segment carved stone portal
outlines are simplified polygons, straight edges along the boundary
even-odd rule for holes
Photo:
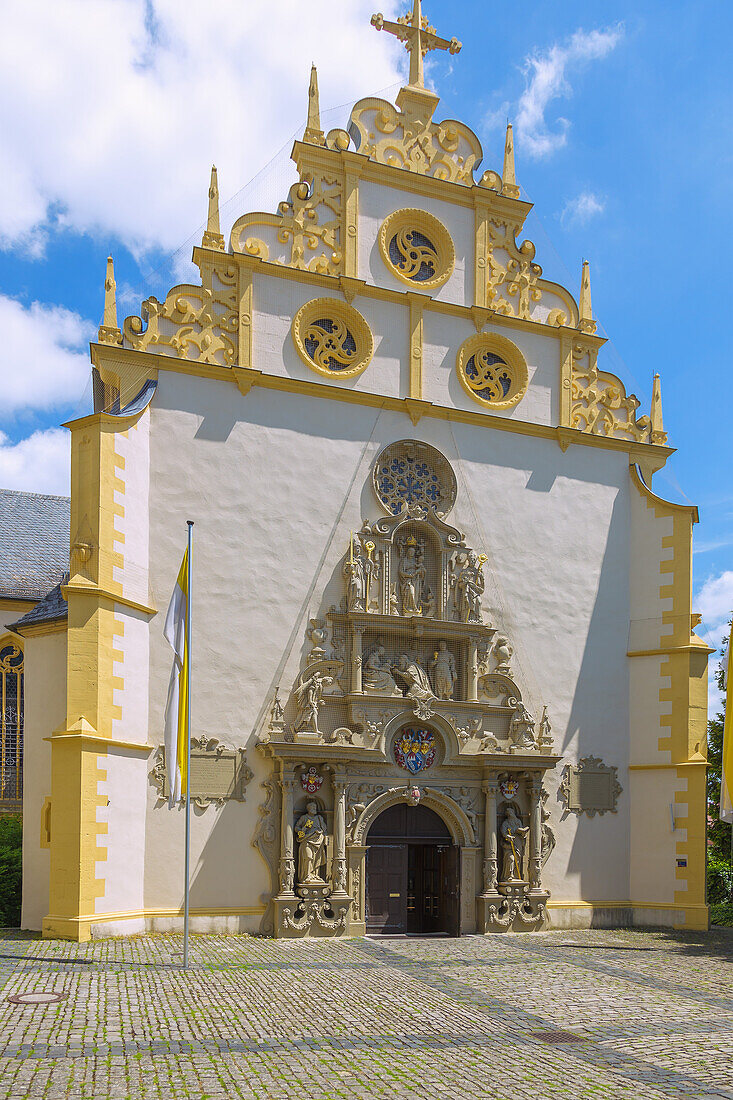
[[[285,706],[276,694],[268,727],[260,736],[260,750],[273,763],[275,788],[264,808],[257,842],[273,879],[265,924],[281,937],[363,935],[376,914],[368,905],[368,830],[382,811],[399,802],[432,810],[445,821],[462,856],[454,861],[456,881],[450,888],[452,915],[443,923],[466,932],[530,930],[545,924],[547,895],[540,879],[554,844],[542,784],[545,773],[556,765],[547,709],[536,722],[511,671],[512,643],[488,623],[484,600],[486,555],[468,546],[464,535],[443,519],[456,499],[456,480],[448,462],[435,449],[414,441],[401,441],[382,450],[373,471],[374,489],[388,515],[365,523],[345,539],[328,582],[342,587],[334,605],[312,605],[304,622],[307,646]],[[277,830],[279,853],[269,841],[273,828]]]

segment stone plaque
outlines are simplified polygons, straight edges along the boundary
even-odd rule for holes
[[[600,758],[587,757],[580,760],[577,765],[566,765],[560,789],[560,793],[565,803],[566,812],[578,814],[586,813],[590,817],[608,812],[617,812],[617,801],[622,789],[618,782],[616,767],[605,765]]]
[[[227,800],[245,801],[247,784],[254,774],[246,764],[245,750],[227,748],[215,739],[193,739],[191,743],[191,800],[202,808],[211,803],[222,804]],[[169,778],[165,760],[165,749],[161,746],[156,764],[152,774],[154,783],[158,787],[159,797],[167,799],[169,795]]]

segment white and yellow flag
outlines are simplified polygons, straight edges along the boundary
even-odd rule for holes
[[[731,645],[733,637],[732,629],[723,663],[723,689],[727,692],[726,699],[722,755],[722,769],[719,818],[723,821],[733,824],[733,703],[728,682],[729,678]]]
[[[166,617],[163,635],[175,652],[169,685],[165,716],[165,755],[170,787],[169,794],[169,804],[171,808],[187,794],[187,749],[189,732],[187,727],[189,679],[189,657],[187,641],[187,621],[189,612],[188,585],[188,551],[186,549]]]

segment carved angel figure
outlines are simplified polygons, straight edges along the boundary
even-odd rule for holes
[[[364,663],[362,674],[362,684],[364,692],[372,692],[385,695],[399,695],[400,693],[394,678],[391,673],[391,662],[386,656],[384,647],[380,642],[367,657]]]
[[[478,555],[475,550],[469,550],[467,560],[460,572],[456,581],[456,600],[459,620],[463,622],[481,622],[481,602],[484,591],[485,583],[482,570],[484,558]]]
[[[506,808],[504,818],[500,827],[500,833],[502,840],[502,872],[500,882],[522,881],[522,859],[527,836],[529,832],[528,827],[523,827],[520,819],[514,807],[510,804]]]
[[[448,700],[452,699],[457,676],[454,656],[447,648],[446,640],[440,640],[439,649],[435,652],[430,664],[433,674],[435,693],[439,699]]]
[[[317,671],[300,685],[295,692],[295,696],[298,707],[296,719],[296,730],[304,730],[311,724],[314,733],[320,736],[320,731],[318,727],[318,715],[322,702],[325,689],[333,683],[333,677],[324,675]]]
[[[399,612],[405,616],[415,616],[422,615],[422,602],[426,571],[424,566],[422,549],[415,538],[411,536],[406,540],[399,543],[400,558],[398,572]]]
[[[432,703],[435,698],[427,673],[419,663],[417,659],[411,659],[407,654],[402,654],[399,658],[395,671],[407,686],[406,696],[424,705]]]
[[[295,833],[298,844],[298,880],[301,885],[324,883],[319,871],[325,859],[325,852],[327,840],[327,827],[324,819],[318,811],[318,805],[314,802],[307,802],[306,813],[301,815],[295,825]]]

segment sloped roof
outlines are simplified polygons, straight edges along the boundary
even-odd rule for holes
[[[67,618],[68,612],[68,605],[61,592],[62,586],[68,582],[69,574],[65,573],[60,583],[55,586],[41,599],[39,603],[16,622],[10,625],[10,629],[15,630],[21,633],[24,627],[61,620]]]
[[[58,583],[69,568],[70,498],[30,493],[0,488],[0,598],[39,599]]]

